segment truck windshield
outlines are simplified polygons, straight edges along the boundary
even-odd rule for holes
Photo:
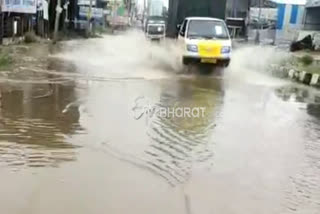
[[[216,38],[223,39],[229,39],[228,32],[224,23],[220,21],[204,20],[191,20],[189,23],[188,33],[187,37],[190,38],[197,38],[212,39]]]

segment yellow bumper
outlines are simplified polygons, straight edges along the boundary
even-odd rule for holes
[[[220,42],[210,41],[203,41],[198,43],[198,47],[199,57],[204,59],[204,62],[206,59],[215,58],[221,58],[223,57],[221,53],[222,44]]]

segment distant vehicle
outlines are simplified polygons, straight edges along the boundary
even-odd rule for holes
[[[184,65],[187,65],[191,63],[209,63],[217,65],[226,67],[229,65],[231,58],[231,44],[232,44],[226,23],[220,19],[204,17],[189,17],[184,20],[183,24],[178,26],[179,30],[179,35],[178,40],[179,44],[183,49],[183,53],[182,60]]]
[[[146,37],[152,40],[160,40],[165,38],[166,34],[166,22],[164,17],[160,16],[150,16],[146,19],[145,26],[145,31]]]
[[[147,38],[151,39],[152,40],[160,40],[165,38],[166,34],[166,18],[164,15],[164,2],[161,0],[149,0],[148,2],[148,6],[145,12],[146,16],[145,15],[144,30]]]
[[[114,6],[113,6],[111,14],[108,19],[109,25],[110,25],[112,30],[123,30],[127,29],[130,25],[130,18],[126,9],[124,5],[119,5],[121,6],[116,5]]]

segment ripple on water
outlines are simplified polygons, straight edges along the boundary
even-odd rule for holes
[[[4,119],[3,121],[5,124],[4,128],[0,130],[0,164],[17,169],[17,168],[30,167],[57,167],[60,163],[65,162],[74,161],[76,158],[76,152],[73,150],[75,146],[66,142],[66,137],[56,125],[56,124],[46,122],[36,119],[35,120],[29,119],[20,119],[16,120]]]
[[[68,162],[76,160],[76,154],[74,151],[70,150],[48,149],[41,146],[35,145],[26,145],[20,144],[13,142],[8,142],[0,141],[0,165],[7,167],[13,170],[19,170],[26,167],[57,167],[64,162]]]
[[[215,122],[216,118],[219,114],[219,109],[221,105],[221,95],[214,90],[205,90],[202,88],[194,88],[192,84],[188,84],[189,90],[191,90],[193,95],[192,99],[185,99],[185,97],[177,97],[171,94],[163,94],[160,103],[155,106],[167,108],[178,107],[206,107],[205,117],[185,117],[181,118],[167,117],[162,117],[158,114],[154,114],[151,118],[147,131],[149,138],[149,145],[145,151],[144,158],[149,168],[151,169],[173,186],[184,183],[189,179],[193,168],[203,164],[205,166],[210,167],[212,164],[214,153],[213,147],[214,143],[211,139],[211,135],[215,127]],[[212,83],[210,87],[215,86]]]
[[[306,108],[300,108],[301,111],[305,111],[305,119],[299,121],[301,128],[304,132],[304,139],[302,143],[303,153],[303,159],[299,166],[300,170],[289,178],[289,183],[286,192],[286,201],[284,213],[308,213],[313,214],[319,213],[320,209],[320,119],[320,96],[319,92],[312,89],[301,87],[285,87],[277,90],[277,94],[285,101],[288,101],[303,104]]]
[[[76,157],[76,146],[69,141],[69,136],[82,130],[78,122],[79,118],[79,113],[77,107],[70,109],[70,111],[64,114],[62,111],[68,104],[76,99],[73,86],[54,85],[52,92],[49,96],[39,99],[33,98],[33,96],[39,89],[39,85],[22,84],[21,88],[10,91],[2,92],[2,107],[0,110],[1,119],[0,124],[0,165],[7,168],[17,170],[30,167],[56,167],[65,162],[75,161]]]

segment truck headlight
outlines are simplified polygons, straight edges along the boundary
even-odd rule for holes
[[[227,54],[231,52],[231,47],[229,46],[223,46],[221,49],[221,54]]]
[[[198,46],[196,45],[187,45],[187,51],[192,52],[198,52]]]

